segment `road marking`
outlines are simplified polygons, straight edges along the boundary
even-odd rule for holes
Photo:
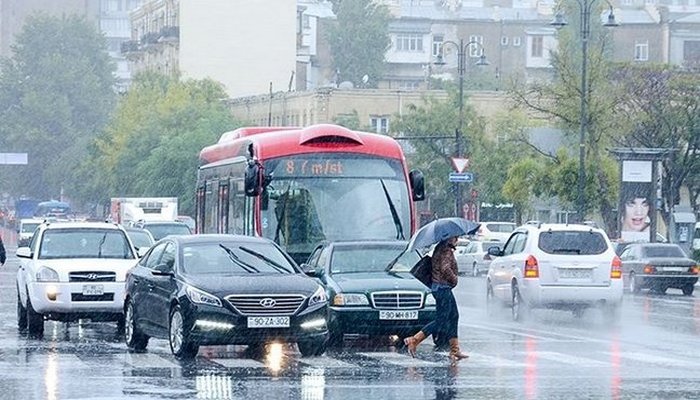
[[[244,368],[242,369],[251,368],[264,368],[266,367],[265,363],[260,361],[248,358],[213,358],[208,360],[227,368]]]
[[[467,362],[460,365],[466,365],[468,366],[474,363],[479,364],[484,364],[490,366],[498,367],[515,368],[521,368],[526,366],[526,364],[496,356],[491,356],[479,353],[471,352],[466,352],[471,356],[465,361]]]
[[[361,353],[356,353],[362,356],[368,357],[379,361],[403,367],[434,367],[444,365],[441,363],[433,362],[417,358],[413,358],[407,355],[394,352],[365,352]]]
[[[502,329],[492,327],[488,327],[483,325],[477,325],[464,323],[460,323],[459,326],[469,327],[470,328],[503,333],[511,335],[519,336],[527,338],[545,340],[556,340],[547,337],[534,335],[530,334],[517,332],[512,330]]]
[[[640,362],[652,364],[659,364],[669,366],[696,368],[700,367],[700,363],[660,356],[653,355],[645,353],[631,352],[620,352],[619,357],[630,360]],[[609,352],[603,352],[606,354],[612,356],[613,354]]]
[[[182,368],[179,364],[168,360],[158,355],[147,353],[127,353],[123,354],[119,354],[115,355],[116,358],[121,359],[121,361],[136,368]]]
[[[589,367],[596,366],[600,366],[609,365],[609,363],[584,357],[574,356],[566,354],[555,352],[537,351],[533,353],[535,358],[551,361],[572,365]]]
[[[327,356],[320,357],[299,359],[299,363],[305,365],[313,367],[326,368],[341,368],[345,369],[360,368],[357,365],[349,363]]]

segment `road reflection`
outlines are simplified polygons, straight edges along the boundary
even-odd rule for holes
[[[46,392],[46,396],[47,400],[58,400],[58,353],[55,352],[55,349],[52,349],[48,354],[44,380]]]
[[[301,371],[301,400],[323,400],[325,396],[325,372],[324,368],[316,367],[304,367]]]
[[[215,375],[199,375],[195,377],[195,385],[197,394],[196,399],[233,399],[233,381],[231,376]]]
[[[525,397],[527,399],[537,399],[537,371],[538,367],[537,364],[538,360],[537,347],[537,342],[535,338],[529,336],[525,338]]]
[[[620,347],[619,336],[616,332],[611,335],[610,350],[611,380],[610,386],[611,388],[611,400],[620,400],[620,391],[622,382],[621,373],[621,351]]]

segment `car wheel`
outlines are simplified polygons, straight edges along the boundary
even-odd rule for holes
[[[27,301],[26,314],[27,326],[27,330],[30,335],[35,336],[42,336],[44,332],[44,320],[43,315],[35,311],[31,303],[31,300],[28,296]]]
[[[133,304],[131,300],[129,300],[125,311],[124,324],[124,332],[126,345],[129,349],[137,351],[142,351],[146,349],[149,339],[149,337],[141,332],[136,323]]]
[[[519,291],[518,285],[514,283],[512,287],[512,317],[514,321],[522,321],[523,319],[524,306],[523,302],[522,297]]]
[[[692,296],[692,295],[694,291],[694,284],[686,284],[685,286],[681,288],[683,295],[688,296]]]
[[[195,357],[198,351],[199,346],[191,342],[186,332],[185,321],[179,305],[175,305],[170,313],[169,336],[168,334],[169,343],[172,354],[181,359],[191,359]]]
[[[27,312],[26,308],[22,305],[18,290],[17,301],[17,319],[18,327],[19,331],[23,332],[27,330]]]
[[[491,317],[494,313],[496,304],[495,303],[495,298],[493,288],[490,282],[488,284],[487,282],[486,297],[486,307],[487,315]]]
[[[297,345],[302,356],[305,357],[319,356],[323,354],[326,350],[327,344],[327,340],[325,337],[321,339],[318,339],[299,341]]]
[[[637,294],[639,293],[641,289],[639,286],[634,272],[631,272],[629,276],[629,284],[628,282],[629,291],[633,294]]]

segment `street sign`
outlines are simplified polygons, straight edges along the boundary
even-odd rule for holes
[[[449,182],[458,182],[469,183],[473,182],[473,173],[469,172],[457,173],[455,173],[454,172],[449,174]]]
[[[27,158],[27,153],[0,153],[0,165],[4,164],[9,165],[25,165],[28,163]]]
[[[462,173],[469,165],[469,160],[470,159],[466,158],[453,157],[452,159],[451,157],[452,163],[454,168],[457,173]]]

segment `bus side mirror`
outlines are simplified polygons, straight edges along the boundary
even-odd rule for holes
[[[244,183],[244,187],[245,195],[250,197],[254,197],[258,196],[262,192],[263,186],[263,169],[261,164],[257,160],[253,159],[249,161],[245,171]]]
[[[412,170],[409,174],[409,178],[411,186],[412,192],[412,197],[413,201],[421,201],[425,200],[424,183],[424,177],[423,173],[419,170]]]

